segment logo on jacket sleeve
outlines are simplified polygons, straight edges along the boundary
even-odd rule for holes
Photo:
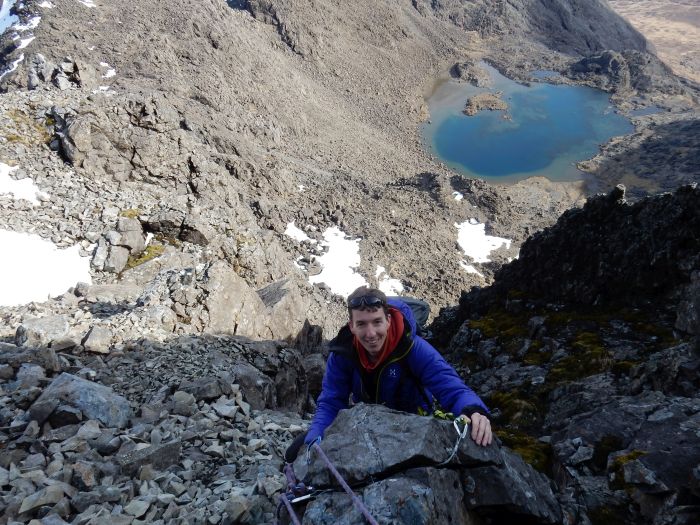
[[[397,378],[399,375],[399,371],[398,367],[394,366],[394,367],[389,368],[388,373],[389,377],[393,378]]]

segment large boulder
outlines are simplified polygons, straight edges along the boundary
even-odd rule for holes
[[[97,420],[107,427],[124,428],[132,414],[128,401],[123,397],[114,393],[110,388],[67,373],[62,373],[49,385],[30,407],[27,413],[28,420],[36,420],[40,425],[50,416],[59,405],[66,405],[81,411],[85,418]]]
[[[561,510],[548,479],[523,461],[519,456],[495,443],[487,447],[478,446],[468,436],[461,440],[455,455],[450,455],[459,438],[452,422],[394,411],[380,405],[359,404],[348,410],[342,410],[327,431],[321,445],[324,452],[350,486],[365,486],[361,491],[362,499],[378,523],[410,523],[423,524],[442,523],[465,524],[475,523],[476,515],[496,517],[505,523],[511,520],[524,520],[530,523],[552,524],[561,522]],[[306,468],[306,457],[300,457],[294,466],[298,474],[306,472],[304,479],[316,488],[335,487],[310,505],[304,519],[305,523],[321,524],[330,523],[363,523],[359,512],[352,509],[349,497],[341,492],[336,481],[317,452],[312,452],[312,462]]]

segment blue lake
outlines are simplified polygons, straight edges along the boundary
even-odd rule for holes
[[[487,89],[453,81],[446,82],[438,88],[428,102],[431,119],[422,129],[425,141],[442,161],[457,171],[471,177],[509,183],[540,174],[552,180],[580,180],[583,174],[574,166],[578,162],[593,157],[598,151],[599,145],[614,136],[629,134],[634,128],[628,119],[616,113],[605,92],[586,87],[535,83],[525,86],[500,75],[493,67],[485,66],[491,74],[493,85]],[[482,111],[471,117],[462,113],[467,100],[474,95],[487,92],[502,92],[501,99],[509,105],[506,111]]]

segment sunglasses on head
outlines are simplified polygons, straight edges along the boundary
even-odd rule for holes
[[[358,297],[351,299],[348,303],[349,307],[352,309],[363,307],[369,307],[373,308],[376,307],[385,306],[385,302],[380,298],[376,296],[372,295],[366,295],[364,296]]]

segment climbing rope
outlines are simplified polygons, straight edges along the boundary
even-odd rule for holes
[[[373,518],[364,504],[355,494],[330,461],[321,448],[318,443],[314,443],[312,447],[319,455],[336,479],[351,498],[353,503],[367,520],[370,525],[378,525],[377,521]]]
[[[442,462],[437,464],[436,467],[444,466],[450,463],[456,454],[459,448],[461,442],[466,436],[468,432],[468,427],[471,422],[470,418],[464,415],[463,415],[453,420],[453,425],[458,435],[457,439],[450,455],[446,460]],[[461,422],[465,425],[460,431],[459,424]]]

